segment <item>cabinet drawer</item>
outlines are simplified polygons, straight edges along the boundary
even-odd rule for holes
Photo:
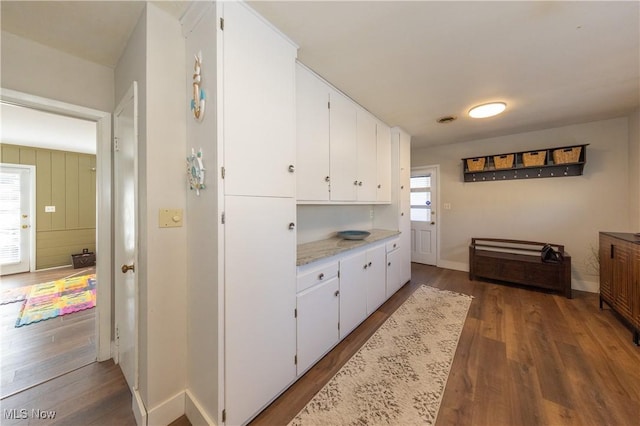
[[[400,246],[400,239],[398,238],[386,243],[386,252],[388,253],[399,248]]]
[[[303,291],[318,283],[324,282],[338,275],[339,266],[338,265],[338,260],[333,262],[325,263],[315,266],[306,267],[301,271],[299,268],[297,279],[297,292]]]

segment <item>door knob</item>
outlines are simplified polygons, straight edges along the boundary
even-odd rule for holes
[[[122,273],[126,273],[130,270],[133,272],[135,272],[135,268],[134,264],[128,265],[124,264],[126,265],[122,265],[121,269]]]
[[[432,220],[431,225],[435,225],[435,222],[433,221]]]

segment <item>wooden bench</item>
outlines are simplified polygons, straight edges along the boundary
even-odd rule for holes
[[[505,239],[485,238],[473,238],[469,250],[469,277],[471,281],[479,277],[558,291],[568,298],[572,298],[571,285],[571,258],[564,250],[564,245],[550,244],[555,251],[562,255],[560,261],[554,263],[542,261],[541,252],[546,243]]]

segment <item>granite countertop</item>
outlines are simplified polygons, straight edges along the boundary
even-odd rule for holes
[[[297,266],[305,265],[355,248],[363,246],[388,238],[399,235],[400,231],[376,229],[371,229],[371,234],[363,240],[345,240],[336,236],[328,239],[301,244],[297,246]]]

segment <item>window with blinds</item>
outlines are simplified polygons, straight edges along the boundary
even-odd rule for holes
[[[5,265],[20,262],[21,256],[20,250],[21,250],[20,238],[21,190],[20,173],[0,172],[0,264]]]
[[[415,221],[426,222],[431,221],[431,175],[425,175],[423,176],[415,176],[410,178],[410,213],[411,221]]]

